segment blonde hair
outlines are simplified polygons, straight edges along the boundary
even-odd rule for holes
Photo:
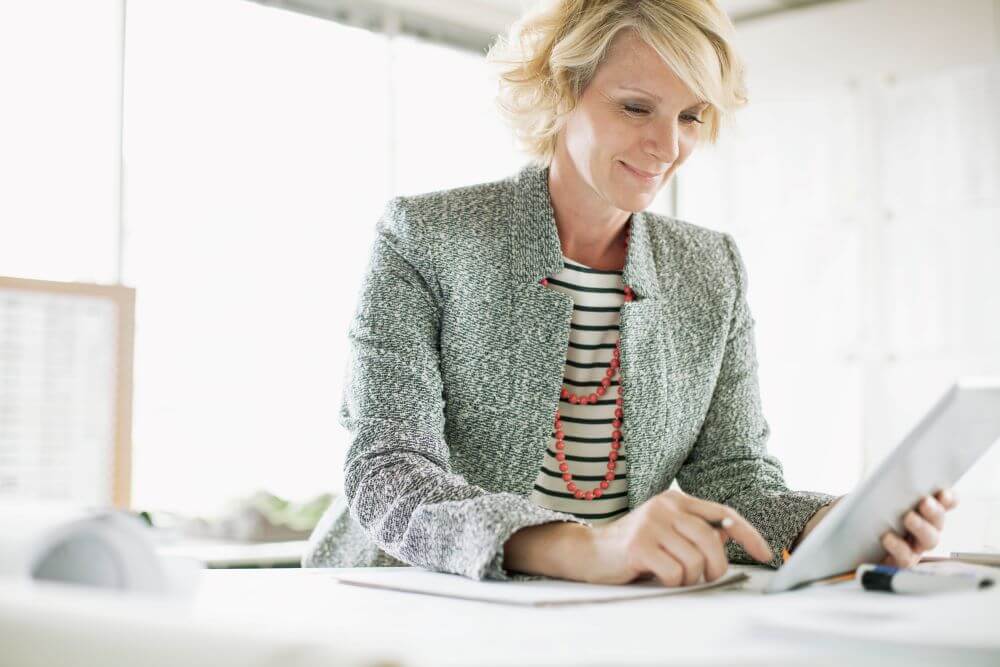
[[[602,62],[614,37],[621,29],[632,28],[643,41],[653,48],[686,86],[708,105],[702,116],[708,140],[716,144],[723,121],[730,122],[735,111],[747,102],[743,61],[733,49],[734,25],[713,0],[548,0],[512,24],[507,35],[500,35],[486,54],[487,63],[499,69],[496,105],[513,130],[518,144],[537,164],[548,165],[555,150],[556,136]]]

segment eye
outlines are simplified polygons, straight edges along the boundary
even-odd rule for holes
[[[647,110],[637,107],[626,104],[622,107],[630,114],[638,115],[647,113]]]
[[[705,122],[694,115],[687,115],[681,117],[689,120],[686,121],[690,124],[695,123],[702,124]]]

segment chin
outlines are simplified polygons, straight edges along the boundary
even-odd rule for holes
[[[623,211],[638,212],[645,210],[654,201],[658,191],[647,191],[643,192],[630,192],[619,193],[619,196],[615,197],[611,200],[616,208]]]

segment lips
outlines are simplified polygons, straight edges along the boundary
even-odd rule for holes
[[[631,166],[626,163],[620,161],[622,165],[637,175],[647,179],[652,179],[657,178],[663,175],[663,173],[657,173],[647,172],[636,168]]]

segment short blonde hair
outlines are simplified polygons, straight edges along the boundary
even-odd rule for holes
[[[730,122],[735,111],[747,102],[743,62],[733,48],[734,25],[714,0],[547,0],[512,24],[507,35],[500,35],[487,52],[487,62],[498,69],[497,108],[513,129],[518,144],[537,164],[548,165],[555,150],[556,139],[568,113],[574,108],[602,62],[615,35],[624,28],[634,29],[640,39],[652,47],[688,88],[709,105],[702,115],[709,142],[715,144],[723,121]]]

